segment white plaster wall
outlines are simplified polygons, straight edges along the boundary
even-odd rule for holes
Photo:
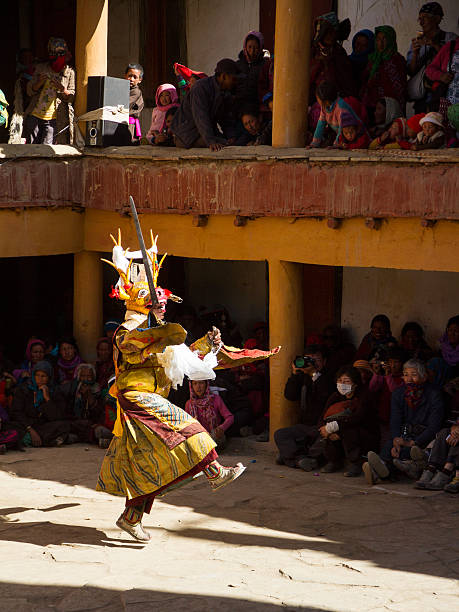
[[[382,313],[390,317],[393,335],[398,339],[403,324],[408,321],[417,321],[424,328],[427,341],[435,349],[438,344],[438,339],[444,330],[448,319],[459,313],[459,274],[447,272],[432,272],[375,268],[358,268],[348,267],[343,269],[342,326],[349,330],[350,334],[357,346],[368,331],[371,320],[374,315]]]
[[[185,275],[187,279],[187,285],[190,289],[186,302],[190,304],[198,311],[200,306],[211,307],[216,304],[222,304],[226,306],[233,320],[238,323],[241,332],[244,338],[249,337],[252,327],[256,322],[266,320],[268,295],[267,285],[266,262],[229,261],[201,259],[186,259],[185,264]]]
[[[352,25],[352,29],[349,41],[344,44],[346,50],[350,51],[352,38],[357,31],[366,28],[373,30],[377,25],[392,25],[397,33],[398,51],[406,57],[411,40],[419,29],[417,19],[420,7],[424,4],[423,0],[338,0],[338,12],[340,20],[349,17]],[[459,14],[459,0],[440,0],[445,16],[440,25],[443,30],[457,32],[457,22]]]
[[[259,28],[259,0],[187,0],[186,4],[187,22],[187,46],[188,64],[190,68],[203,71],[210,75],[214,72],[215,66],[218,60],[227,57],[235,59],[242,47],[243,40],[248,31]]]

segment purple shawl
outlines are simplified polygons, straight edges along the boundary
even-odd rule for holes
[[[446,331],[440,339],[440,343],[441,351],[443,358],[449,365],[454,366],[459,364],[459,344],[453,347],[448,340]]]

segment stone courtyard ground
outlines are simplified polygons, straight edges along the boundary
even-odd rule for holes
[[[147,546],[135,542],[113,525],[123,506],[123,500],[95,492],[94,487],[104,450],[81,445],[52,449],[30,449],[26,453],[12,452],[0,457],[0,610],[8,612],[82,611],[91,610],[141,612],[160,611],[213,612],[251,611],[255,612],[298,611],[451,611],[459,609],[459,497],[440,492],[417,491],[407,482],[368,488],[363,478],[347,480],[341,473],[329,475],[307,473],[274,465],[275,452],[268,444],[235,439],[222,459],[227,465],[241,459],[249,468],[237,482],[213,494],[202,478],[158,501],[144,523],[154,536]]]

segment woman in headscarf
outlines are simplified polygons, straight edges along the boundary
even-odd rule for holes
[[[389,25],[375,27],[375,51],[369,55],[368,64],[363,76],[365,83],[362,88],[361,93],[362,100],[369,110],[373,112],[379,99],[385,97],[395,98],[398,102],[404,116],[405,113],[407,78],[406,64],[402,55],[398,53],[395,30]]]
[[[78,365],[83,361],[79,354],[77,344],[73,338],[66,338],[59,341],[58,351],[59,357],[56,366],[56,381],[59,383],[67,382],[73,379]]]
[[[450,318],[447,324],[446,331],[440,339],[440,348],[442,357],[451,368],[450,379],[459,376],[459,315],[453,316],[455,317]]]
[[[382,97],[377,102],[374,111],[374,124],[369,131],[371,136],[375,138],[382,135],[391,126],[395,119],[402,117],[402,113],[400,105],[396,99],[388,97]]]
[[[161,85],[157,88],[155,97],[156,105],[152,112],[151,124],[146,137],[150,144],[153,138],[165,129],[166,115],[167,111],[171,108],[180,106],[176,89],[172,84],[166,83]]]
[[[209,432],[211,436],[217,443],[220,448],[225,445],[225,432],[234,423],[234,417],[218,394],[212,393],[210,389],[208,380],[202,381],[190,381],[189,385],[190,393],[190,399],[186,402],[185,411],[197,420]]]
[[[258,31],[252,30],[246,36],[243,43],[243,47],[238,56],[237,64],[241,72],[241,78],[236,93],[236,102],[239,108],[249,105],[258,107],[258,84],[260,73],[263,67],[270,62],[270,53],[263,48],[264,44],[264,38],[262,33]]]
[[[113,346],[111,341],[106,337],[101,337],[97,343],[97,359],[95,367],[96,369],[96,379],[101,389],[106,389],[108,385],[108,381],[115,373],[113,358]]]
[[[19,383],[25,379],[30,378],[34,365],[45,358],[45,343],[41,340],[37,338],[32,338],[28,341],[25,353],[26,358],[19,368],[13,371],[13,375]]]
[[[352,64],[352,68],[354,81],[358,91],[362,87],[363,83],[362,77],[367,65],[369,55],[374,52],[375,40],[374,33],[370,30],[366,29],[362,29],[355,34],[352,40],[352,52],[349,57]]]
[[[342,46],[342,42],[348,38],[350,31],[350,23],[348,18],[339,23],[336,13],[332,12],[321,16],[315,21],[314,28],[315,32],[311,50],[310,73],[310,85],[309,94],[311,106],[315,103],[317,86],[324,81],[333,82],[336,86],[340,97],[355,95],[356,91],[352,71],[352,65],[346,52]]]
[[[20,441],[27,446],[60,446],[66,442],[70,429],[70,422],[65,419],[65,402],[63,396],[53,385],[53,369],[50,363],[46,361],[39,361],[33,368],[32,375],[29,383],[17,387],[14,394],[10,414],[12,427],[18,431]]]

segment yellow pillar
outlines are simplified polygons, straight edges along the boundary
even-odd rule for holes
[[[284,398],[284,386],[291,373],[291,364],[295,356],[303,354],[304,346],[303,282],[303,265],[284,261],[269,261],[269,333],[271,346],[282,346],[280,353],[270,359],[270,432],[271,438],[276,430],[296,423],[299,415],[298,406]]]
[[[73,313],[73,323],[74,335],[78,343],[81,354],[85,360],[92,361],[96,356],[96,343],[102,332],[102,264],[99,252],[82,251],[74,255],[74,290]]]
[[[76,73],[76,87],[75,110],[77,117],[86,112],[88,76],[103,76],[107,74],[107,50],[108,28],[108,0],[77,0],[76,35],[75,51]]]
[[[273,120],[272,143],[274,147],[303,147],[305,143],[305,136],[307,125],[308,99],[309,93],[309,69],[312,23],[312,0],[277,0],[276,7],[275,42],[274,63]]]

